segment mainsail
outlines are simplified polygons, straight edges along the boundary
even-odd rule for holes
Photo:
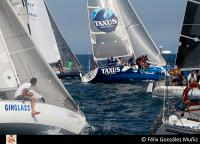
[[[148,58],[150,62],[155,63],[161,65],[165,65],[165,61],[163,58],[161,53],[158,49],[149,35],[146,30],[133,7],[131,5],[129,0],[112,0],[115,1],[117,6],[120,11],[121,15],[122,15],[125,26],[130,38],[134,52],[136,57],[138,57],[145,54],[148,55]]]
[[[178,68],[187,69],[199,69],[200,67],[200,0],[188,0],[186,10],[183,24],[182,29],[180,36],[179,45],[176,61],[176,64]]]
[[[80,65],[79,61],[78,60],[69,47],[62,34],[53,17],[45,1],[45,4],[49,18],[50,18],[51,25],[55,36],[56,40],[59,50],[62,60],[63,64],[65,65],[67,61],[71,60],[73,63],[73,70],[75,71],[79,71]]]
[[[43,0],[27,0],[27,8],[29,20],[30,30],[31,37],[37,46],[40,50],[43,55],[46,59],[48,63],[55,63],[59,60],[61,59],[60,54],[58,49],[56,40],[54,35],[53,32],[46,8]]]
[[[59,106],[66,107],[72,110],[77,112],[79,110],[77,106],[74,101],[54,72],[46,61],[42,54],[40,54],[34,43],[26,32],[22,25],[22,21],[19,20],[11,5],[7,0],[2,0],[4,1],[0,1],[0,28],[8,50],[9,52],[16,71],[18,79],[19,79],[20,83],[29,82],[31,77],[36,77],[38,80],[36,91],[42,95],[46,99],[47,103]]]
[[[124,55],[132,55],[134,54],[136,58],[143,55],[148,55],[149,61],[156,64],[165,65],[165,61],[162,56],[160,52],[157,48],[152,40],[146,31],[135,11],[128,0],[88,0],[89,17],[90,21],[91,40],[93,45],[94,57],[99,58]]]
[[[88,11],[90,30],[93,53],[94,59],[99,60],[106,59],[110,57],[129,56],[133,55],[134,54],[131,43],[122,19],[122,16],[115,0],[88,0]]]

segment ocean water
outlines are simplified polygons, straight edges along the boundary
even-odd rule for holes
[[[156,98],[152,98],[152,95],[145,93],[148,85],[148,81],[142,82],[135,82],[127,84],[126,83],[102,84],[104,83],[88,84],[81,83],[80,79],[64,79],[63,82],[65,86],[69,92],[81,108],[86,117],[88,122],[93,128],[88,134],[95,135],[128,135],[149,134],[152,125],[156,117],[160,112],[163,103],[163,99]],[[88,69],[89,60],[93,56],[85,55],[77,55],[86,72]],[[168,64],[173,65],[175,60],[175,55],[165,55],[164,57]]]

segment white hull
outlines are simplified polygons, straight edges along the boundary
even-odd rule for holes
[[[176,97],[181,97],[185,88],[187,87],[185,86],[167,86],[159,85],[155,85],[155,88],[152,84],[151,82],[148,87],[147,92],[151,93],[153,97],[158,97],[163,98],[164,96],[164,92],[167,96],[168,95],[169,98]],[[200,97],[200,90],[198,89],[194,89],[190,91],[189,90],[189,95],[193,97]]]
[[[162,124],[161,126],[155,134],[156,135],[173,135],[188,134],[200,134],[200,131],[199,131],[186,127],[179,126],[167,124]]]
[[[33,117],[31,115],[31,109],[30,102],[25,101],[23,104],[21,101],[12,101],[8,100],[10,101],[0,101],[0,116],[1,114],[0,121],[0,125],[1,133],[14,132],[20,128],[22,129],[21,134],[49,134],[48,132],[44,132],[50,130],[55,130],[56,129],[60,131],[57,134],[63,133],[61,134],[81,134],[81,133],[87,125],[86,119],[84,115],[77,113],[74,112],[65,108],[63,108],[47,104],[41,103],[36,103],[35,109],[41,112],[41,113]]]
[[[178,118],[174,115],[171,115],[167,121],[163,121],[163,123],[158,129],[155,133],[157,135],[166,135],[177,134],[175,135],[180,134],[200,134],[200,121],[196,121],[193,119],[187,119],[192,117],[189,116]],[[197,112],[199,112],[198,110]]]

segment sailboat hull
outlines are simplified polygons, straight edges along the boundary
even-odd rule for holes
[[[91,71],[82,77],[82,81],[85,82],[97,83],[98,82],[107,83],[124,82],[128,82],[144,80],[155,80],[157,81],[164,78],[164,74],[161,67],[150,67],[149,69],[141,70],[131,68],[125,69],[124,67],[118,66],[112,66],[114,67],[97,68]]]
[[[64,72],[62,73],[60,73],[60,72],[57,68],[53,67],[54,70],[59,79],[70,78],[76,78],[80,77],[80,72],[78,71],[71,70],[67,70],[67,68],[64,68]]]
[[[57,74],[57,75],[59,79],[70,78],[76,78],[80,77],[80,73],[78,72],[71,72],[67,73]]]
[[[184,126],[170,125],[172,124],[163,123],[159,128],[154,134],[155,135],[176,135],[185,134],[183,135],[188,134],[200,134],[200,130],[191,128]]]
[[[185,88],[187,87],[185,86],[164,86],[164,82],[162,83],[159,82],[158,84],[153,84],[156,86],[151,87],[151,90],[146,91],[152,94],[152,97],[163,98],[164,96],[164,91],[167,96],[168,94],[168,98],[181,97]],[[193,97],[199,97],[200,95],[200,90],[196,88],[192,89],[194,90],[189,91],[189,93],[188,94]],[[151,84],[152,83],[148,84],[151,85]]]
[[[9,101],[1,101],[0,104],[0,116],[1,114],[0,122],[0,126],[1,134],[11,133],[20,134],[31,134],[33,135],[42,134],[46,135],[51,134],[81,134],[84,130],[86,128],[87,124],[86,120],[84,116],[80,114],[67,109],[47,104],[41,103],[36,103],[35,109],[41,112],[41,113],[33,117],[31,115],[31,107],[30,102],[12,101],[7,100]]]

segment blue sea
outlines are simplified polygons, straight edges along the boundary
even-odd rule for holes
[[[69,92],[81,108],[86,117],[88,122],[93,128],[88,134],[95,135],[131,135],[148,134],[150,133],[150,129],[155,119],[159,114],[163,104],[163,99],[154,98],[149,94],[145,93],[149,82],[135,82],[127,84],[126,83],[102,84],[104,83],[89,84],[81,83],[81,79],[64,79],[63,82],[65,86]],[[93,58],[89,55],[78,55],[77,57],[83,66],[86,72],[89,68],[89,59]],[[174,65],[176,55],[163,55],[169,65]]]

